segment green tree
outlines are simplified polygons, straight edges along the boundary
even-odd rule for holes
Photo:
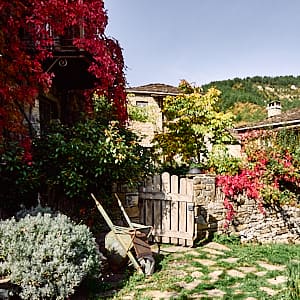
[[[203,157],[207,156],[209,146],[225,144],[230,142],[232,138],[228,130],[232,125],[234,116],[230,113],[222,113],[219,109],[220,96],[221,92],[215,88],[211,88],[205,93],[198,87],[191,86],[187,81],[183,80],[178,87],[183,92],[176,96],[168,96],[165,98],[163,112],[166,119],[164,126],[164,132],[155,135],[154,141],[159,154],[163,156],[166,163],[173,161],[175,156],[179,156],[183,163],[189,163],[193,161],[197,163],[201,163]]]
[[[267,116],[267,112],[265,108],[256,104],[248,102],[236,102],[232,107],[230,110],[235,116],[236,117],[235,122],[235,124],[239,126],[245,124],[249,122],[256,122],[264,120]]]

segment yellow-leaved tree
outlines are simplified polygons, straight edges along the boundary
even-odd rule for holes
[[[155,147],[160,156],[163,157],[164,162],[172,164],[175,157],[179,157],[182,163],[189,164],[193,163],[200,164],[207,155],[210,148],[216,145],[224,145],[233,141],[229,131],[233,124],[233,115],[230,113],[224,113],[220,111],[218,105],[221,100],[220,96],[221,92],[215,88],[211,88],[205,93],[198,86],[193,86],[183,79],[179,85],[181,93],[176,96],[167,96],[164,100],[163,112],[165,120],[163,132],[155,134],[154,143]]]

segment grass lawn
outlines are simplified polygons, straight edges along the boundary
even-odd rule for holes
[[[242,245],[237,242],[219,238],[212,243],[194,248],[178,248],[162,246],[160,253],[156,255],[156,272],[151,276],[145,277],[134,272],[128,275],[120,284],[117,290],[110,296],[94,295],[93,299],[141,299],[145,300],[152,299],[245,299],[251,300],[258,299],[283,299],[287,300],[300,299],[292,295],[287,287],[291,285],[289,281],[289,270],[294,278],[298,277],[298,282],[300,286],[300,245],[256,245],[250,244]],[[290,266],[293,266],[292,272]],[[111,288],[107,285],[107,289]]]

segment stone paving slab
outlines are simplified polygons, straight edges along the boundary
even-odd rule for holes
[[[228,263],[237,263],[239,259],[240,258],[230,257],[229,258],[221,259],[221,261]]]
[[[190,265],[186,262],[188,261],[180,260],[172,260],[174,261],[170,261],[168,265],[170,266],[168,267],[172,267],[175,266],[179,268],[183,267],[187,267]]]
[[[267,279],[267,280],[269,283],[274,285],[281,284],[285,283],[287,281],[287,277],[285,276],[276,276],[278,277]]]
[[[243,278],[247,275],[245,274],[244,273],[234,269],[230,269],[232,270],[227,270],[226,272],[229,276],[234,277]]]
[[[189,274],[186,271],[182,270],[177,270],[171,269],[167,271],[166,271],[169,276],[171,276],[179,278],[183,278]]]
[[[198,285],[202,283],[202,281],[200,280],[194,280],[196,281],[188,282],[190,283],[182,282],[178,283],[177,285],[184,289],[191,291],[191,290],[195,289]]]
[[[128,294],[127,295],[122,297],[122,300],[130,300],[134,299],[134,292]]]
[[[213,289],[211,290],[206,291],[206,294],[211,297],[214,297],[215,300],[215,297],[223,297],[225,294],[226,293],[221,290],[217,289]]]
[[[264,268],[270,271],[281,271],[285,270],[285,266],[274,265],[267,263],[263,261],[259,261],[256,263],[258,263],[260,267]]]
[[[265,276],[268,272],[266,271],[260,271],[253,274],[256,274],[254,275],[261,277]]]
[[[221,252],[221,251],[210,248],[203,248],[202,251],[205,252],[209,253],[211,255],[215,255],[219,256],[224,255],[224,252]]]
[[[216,270],[212,272],[207,275],[211,278],[210,282],[214,282],[218,280],[219,276],[223,274],[223,270]]]
[[[253,273],[257,271],[257,268],[255,267],[245,267],[241,266],[243,267],[238,267],[237,269],[242,272],[247,273]]]
[[[217,261],[221,255],[227,255],[225,251],[231,251],[231,249],[223,245],[212,242],[200,248],[190,248],[179,246],[160,247],[160,253],[164,255],[172,254],[172,259],[169,263],[168,270],[164,270],[161,274],[163,276],[178,278],[177,286],[190,292],[203,282],[215,283],[225,271],[227,275],[238,278],[245,278],[247,274],[252,273],[258,276],[262,277],[267,275],[268,271],[285,271],[285,266],[274,265],[265,261],[258,261],[257,266],[241,266],[233,267],[229,270],[224,269],[224,267],[218,265]],[[153,300],[164,299],[176,299],[179,293],[174,291],[160,291],[155,289],[155,285],[151,283],[137,286],[137,289],[144,289],[153,288],[152,292],[148,290],[142,293],[142,296]],[[204,290],[203,292],[189,295],[187,299],[223,299],[225,292],[219,289]],[[273,278],[266,278],[266,283],[274,285],[274,289],[267,287],[261,287],[258,289],[271,296],[275,295],[279,292],[275,288],[276,285],[284,284],[287,280],[286,276],[277,276]],[[193,261],[209,268],[210,273],[208,275],[210,279],[203,280],[201,279],[204,275],[200,267],[191,266],[186,259],[185,254],[194,256]],[[240,259],[235,257],[222,258],[221,261],[234,264],[238,263]],[[233,292],[242,296],[244,292],[238,285],[232,286]],[[189,282],[184,282],[179,280],[189,275],[195,280]],[[134,293],[131,293],[121,298],[125,300],[134,299]],[[244,300],[260,300],[254,297],[247,297],[246,294]],[[206,253],[208,258],[204,259],[197,257],[204,253]],[[264,271],[258,271],[259,267],[264,268]]]
[[[156,290],[152,290],[154,291],[148,291],[144,293],[143,292],[143,297],[148,297],[152,299],[152,300],[169,299],[176,296],[178,294],[175,292],[164,292]],[[133,297],[132,299],[134,299]]]
[[[214,242],[211,242],[203,246],[203,248],[209,248],[221,251],[230,251],[232,250],[228,247],[224,245]]]
[[[276,291],[268,287],[262,287],[258,288],[262,291],[263,291],[269,295],[272,296],[276,295],[278,292],[279,291]]]
[[[192,251],[188,251],[187,254],[189,255],[196,256],[196,257],[200,255],[200,253],[199,252],[195,250],[190,250]]]
[[[211,260],[207,259],[194,259],[194,261],[200,263],[201,265],[208,266],[212,266],[216,264],[216,261]]]
[[[203,276],[204,276],[204,272],[203,274],[201,271],[195,271],[191,273],[191,276],[194,278],[199,278]]]

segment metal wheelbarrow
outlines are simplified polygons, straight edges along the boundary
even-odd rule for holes
[[[117,248],[121,255],[125,256],[127,255],[129,259],[137,271],[146,275],[151,275],[154,271],[154,267],[155,261],[153,257],[150,245],[148,243],[148,238],[151,234],[152,230],[152,226],[148,226],[136,223],[131,222],[129,217],[126,212],[116,192],[114,195],[129,227],[125,227],[114,225],[101,204],[95,197],[92,193],[91,195],[94,200],[99,211],[105,220],[111,231],[106,235],[105,240],[109,240],[113,241],[113,244],[116,245],[114,249],[107,249],[110,250],[114,250]],[[136,257],[134,255],[132,251],[134,248]]]

